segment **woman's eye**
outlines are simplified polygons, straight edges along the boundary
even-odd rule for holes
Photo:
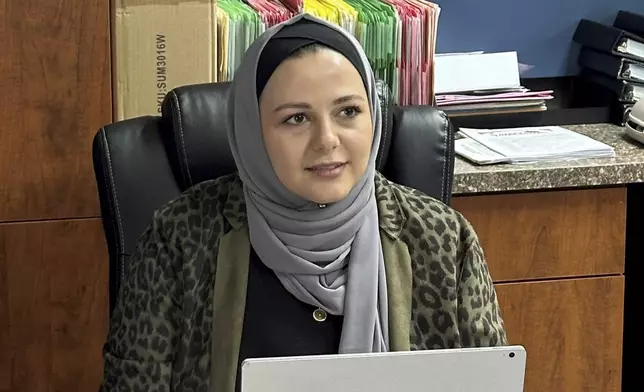
[[[342,112],[343,115],[350,118],[354,117],[358,114],[360,113],[360,108],[356,106],[351,106],[353,107],[348,107],[343,109]]]
[[[299,113],[289,117],[285,122],[289,124],[296,125],[301,124],[306,121],[306,116],[303,114]]]

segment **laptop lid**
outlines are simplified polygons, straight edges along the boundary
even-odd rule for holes
[[[241,392],[416,392],[420,391],[455,392],[475,390],[479,392],[523,392],[526,361],[526,352],[523,346],[506,346],[502,347],[454,349],[366,354],[354,354],[248,359],[242,363],[241,379]]]

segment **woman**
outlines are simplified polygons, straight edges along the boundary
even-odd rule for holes
[[[451,208],[419,192],[388,181],[374,170],[380,137],[381,115],[373,74],[358,41],[336,26],[303,14],[267,31],[248,49],[230,90],[228,136],[239,173],[197,185],[157,212],[141,240],[120,293],[105,347],[105,374],[102,391],[164,390],[233,392],[238,386],[240,364],[245,358],[311,354],[376,352],[506,344],[506,339],[495,293],[476,235],[466,220]]]

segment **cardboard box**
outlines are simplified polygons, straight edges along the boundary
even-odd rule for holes
[[[174,88],[183,85],[216,81],[217,49],[216,0],[112,0],[113,110],[115,121],[146,115],[159,115],[161,111],[161,104],[167,93]]]

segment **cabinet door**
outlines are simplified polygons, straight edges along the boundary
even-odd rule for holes
[[[93,137],[100,128],[111,121],[110,23],[109,18],[110,0],[2,0],[0,6],[0,89],[3,99],[0,105],[0,221],[81,218],[99,216],[99,205],[96,194],[91,151]]]
[[[15,224],[0,224],[0,392],[76,392],[97,391],[102,375],[103,364],[101,348],[105,340],[108,322],[108,301],[107,297],[108,265],[102,226],[99,219],[87,219]]]
[[[527,350],[527,364],[525,392],[616,392],[621,390],[622,338],[624,279],[622,275],[610,277],[573,279],[537,282],[497,284],[496,288],[510,344],[522,344]]]
[[[625,254],[626,188],[614,188],[472,196],[454,198],[453,204],[473,225],[480,239],[494,281],[515,281],[553,278],[623,274]]]

